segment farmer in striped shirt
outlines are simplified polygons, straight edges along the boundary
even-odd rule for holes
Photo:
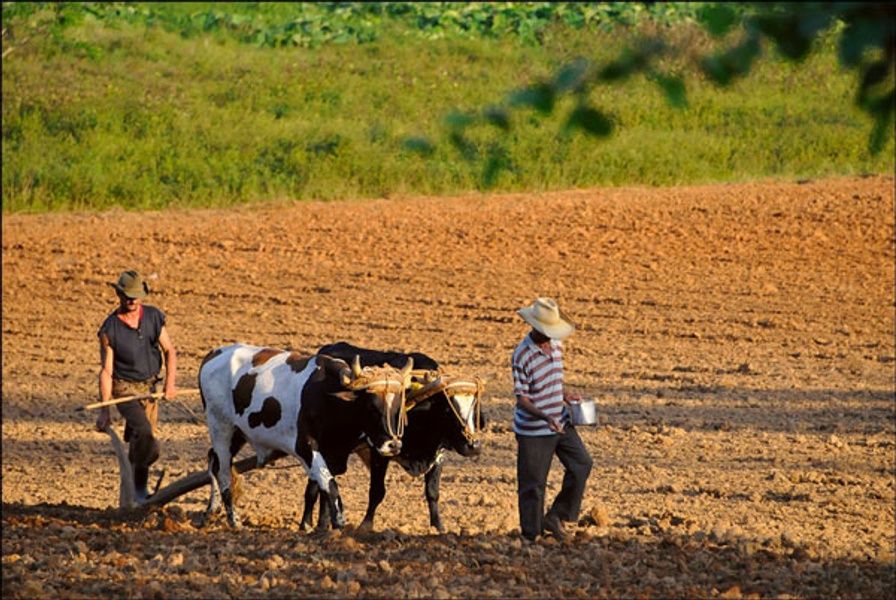
[[[532,541],[546,529],[559,539],[567,537],[564,522],[577,522],[586,483],[594,462],[571,423],[565,404],[581,400],[577,396],[565,393],[563,383],[562,340],[573,332],[574,326],[552,298],[537,298],[531,306],[518,310],[518,314],[533,328],[516,348],[512,357],[514,393],[517,399],[513,426],[518,445],[518,497],[521,531],[524,538]],[[548,512],[544,513],[545,487],[552,459],[555,453],[565,468],[562,488]]]

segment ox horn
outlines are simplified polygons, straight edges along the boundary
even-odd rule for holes
[[[341,369],[339,374],[342,385],[347,388],[352,384],[351,370],[347,368]]]
[[[362,373],[360,362],[360,356],[356,354],[351,366],[352,374],[356,378],[360,377]]]
[[[409,357],[407,362],[403,369],[401,370],[401,374],[402,380],[406,382],[406,386],[408,384],[413,368],[413,358]]]

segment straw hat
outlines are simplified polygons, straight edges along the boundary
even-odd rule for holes
[[[117,282],[108,284],[119,292],[130,298],[143,298],[148,294],[149,290],[148,286],[137,271],[131,270],[122,272]]]
[[[519,309],[518,314],[535,329],[551,339],[561,340],[567,337],[573,332],[575,327],[571,320],[560,310],[555,300],[551,298],[541,297],[535,300],[531,306]]]

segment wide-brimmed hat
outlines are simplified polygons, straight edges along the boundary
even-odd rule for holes
[[[554,298],[538,297],[530,307],[521,308],[517,312],[522,318],[535,329],[551,339],[561,340],[567,337],[574,331],[575,325],[559,308]]]
[[[122,272],[117,282],[108,283],[119,292],[130,298],[144,298],[149,292],[148,286],[143,280],[141,276],[137,271],[131,270]]]

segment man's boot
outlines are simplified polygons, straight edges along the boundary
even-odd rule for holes
[[[143,504],[149,497],[149,493],[147,488],[149,469],[145,467],[139,467],[133,466],[135,493],[135,498],[138,503]]]

